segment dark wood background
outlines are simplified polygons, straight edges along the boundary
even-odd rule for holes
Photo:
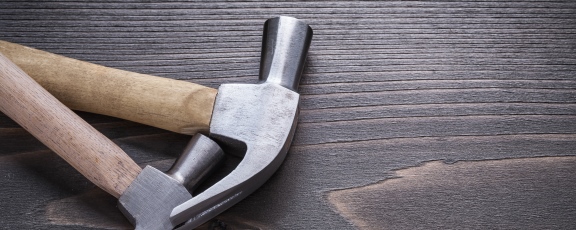
[[[119,1],[107,0],[7,1],[0,1],[0,39],[107,66],[213,86],[228,82],[255,82],[258,73],[262,26],[265,19],[279,15],[293,16],[307,21],[314,28],[314,37],[302,83],[302,111],[294,143],[283,166],[261,189],[201,228],[257,229],[573,229],[576,222],[576,1],[397,1],[367,2],[345,1],[292,2],[272,1]],[[0,229],[127,229],[131,226],[116,209],[114,199],[97,188],[7,117],[0,113]],[[186,144],[188,137],[110,117],[80,113],[87,120],[126,151],[141,165],[152,164],[165,170]]]

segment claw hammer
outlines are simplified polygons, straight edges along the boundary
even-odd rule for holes
[[[216,90],[196,84],[139,74],[100,66],[1,41],[0,51],[9,57],[0,56],[0,110],[18,123],[62,157],[96,185],[119,199],[119,208],[137,229],[192,229],[209,220],[249,195],[264,183],[279,167],[285,157],[291,142],[297,122],[299,102],[298,86],[312,37],[312,29],[302,21],[289,17],[279,17],[265,21],[259,80],[258,84],[223,84]],[[117,146],[63,105],[58,99],[74,109],[114,116],[190,135],[199,131],[209,131],[208,137],[201,134],[194,135],[189,145],[166,174],[150,166],[141,169]],[[242,160],[232,172],[203,192],[192,198],[188,189],[198,184],[223,156],[222,149],[227,153],[242,156]],[[10,61],[14,61],[24,72]],[[33,80],[41,84],[47,91]]]

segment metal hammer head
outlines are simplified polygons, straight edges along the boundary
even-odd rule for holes
[[[120,197],[118,203],[118,207],[128,219],[137,229],[148,230],[156,230],[173,229],[173,225],[168,217],[174,207],[192,198],[192,196],[188,190],[192,190],[223,158],[224,154],[217,144],[207,137],[200,134],[196,134],[189,143],[185,150],[166,174],[150,166],[145,167],[142,171],[132,183]]]
[[[214,217],[250,194],[263,184],[279,167],[284,159],[291,143],[297,122],[299,101],[299,95],[297,91],[301,74],[312,37],[312,29],[302,21],[288,17],[279,17],[268,20],[265,25],[262,51],[259,84],[225,84],[219,87],[214,107],[210,128],[210,136],[220,143],[226,152],[244,156],[243,160],[230,174],[214,185],[195,197],[174,208],[171,214],[171,221],[175,226],[185,223],[178,229],[191,229]]]

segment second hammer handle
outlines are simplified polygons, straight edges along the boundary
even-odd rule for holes
[[[0,53],[0,110],[15,121],[70,164],[92,182],[115,197],[119,197],[141,171],[141,169],[124,151],[61,103],[7,58]]]
[[[0,51],[63,103],[72,109],[117,117],[184,134],[194,134],[200,131],[207,131],[209,126],[214,102],[217,90],[193,83],[131,72],[102,66],[62,56],[4,41],[0,41]]]

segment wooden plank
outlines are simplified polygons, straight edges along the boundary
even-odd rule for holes
[[[327,197],[338,211],[357,226],[363,229],[415,229],[433,226],[452,228],[545,228],[568,229],[573,227],[573,221],[569,217],[575,215],[573,187],[576,186],[576,180],[573,175],[576,171],[576,157],[543,157],[539,158],[509,159],[484,161],[458,162],[451,165],[436,161],[424,163],[423,165],[396,171],[397,178],[387,180],[368,186],[331,192]]]
[[[255,82],[258,74],[262,23],[268,18],[278,15],[294,16],[306,20],[314,29],[314,38],[302,82],[302,112],[294,143],[282,167],[262,188],[202,228],[298,229],[513,228],[541,228],[570,229],[574,224],[574,178],[576,142],[576,2],[539,0],[499,1],[306,1],[296,2],[258,1],[84,1],[80,0],[24,1],[0,1],[0,39],[18,43],[107,66],[203,84],[212,87],[228,82]],[[114,199],[98,189],[4,115],[0,114],[0,207],[0,225],[8,229],[128,229],[129,225],[116,209]],[[188,137],[105,116],[81,113],[83,117],[116,143],[141,165],[152,164],[165,170],[186,144]],[[238,159],[230,158],[221,171],[207,182],[207,186],[233,168]]]

